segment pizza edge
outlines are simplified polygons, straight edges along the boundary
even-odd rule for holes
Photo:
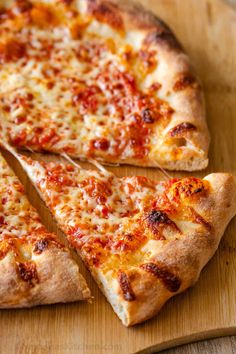
[[[66,250],[61,250],[55,247],[50,247],[49,249],[44,251],[42,254],[34,256],[33,262],[34,262],[37,273],[38,282],[33,287],[29,284],[19,279],[16,268],[16,264],[11,251],[0,263],[0,271],[2,275],[0,292],[1,296],[0,308],[3,309],[29,307],[46,304],[61,303],[71,302],[81,300],[88,300],[91,296],[90,291],[83,276],[79,272],[78,266]]]
[[[206,220],[210,219],[209,223],[210,229],[203,227],[199,233],[193,232],[188,233],[188,239],[184,238],[180,240],[171,241],[165,249],[161,252],[152,257],[152,263],[157,264],[160,272],[160,267],[166,273],[167,281],[171,278],[169,291],[164,283],[157,278],[155,272],[155,268],[150,268],[142,269],[135,267],[126,272],[128,283],[132,292],[139,301],[124,301],[120,287],[105,282],[105,280],[99,272],[93,275],[111,304],[114,310],[124,325],[128,327],[143,322],[157,314],[165,303],[172,297],[186,290],[197,282],[203,268],[213,256],[217,249],[220,241],[228,224],[236,213],[236,182],[233,176],[229,174],[215,173],[205,177],[210,183],[212,192],[210,196],[199,205],[196,203],[196,210],[203,218],[207,214]],[[114,289],[115,286],[116,291],[109,291],[109,289]],[[214,205],[214,209],[210,208]]]
[[[119,163],[125,163],[133,165],[141,165],[145,167],[153,167],[157,166],[157,162],[164,168],[171,170],[184,170],[188,171],[201,170],[206,168],[208,164],[208,153],[210,141],[210,137],[207,125],[206,118],[204,97],[201,83],[192,67],[188,56],[170,28],[160,19],[141,5],[131,0],[86,0],[87,6],[87,13],[90,14],[98,20],[105,23],[118,30],[128,31],[133,29],[137,30],[140,34],[145,35],[144,41],[153,48],[158,50],[160,59],[164,61],[168,67],[168,76],[163,72],[163,77],[167,83],[167,91],[174,93],[175,111],[172,115],[171,123],[167,126],[166,136],[175,143],[182,144],[183,153],[181,159],[168,159],[158,160],[158,150],[151,158],[146,161],[126,158],[125,161],[119,161]]]
[[[0,287],[0,309],[23,307],[30,307],[38,305],[62,302],[70,302],[80,300],[91,299],[91,294],[84,278],[79,271],[79,266],[72,257],[69,250],[60,242],[54,233],[48,233],[49,236],[48,243],[40,245],[40,252],[35,252],[32,249],[32,267],[25,267],[18,269],[13,251],[9,250],[5,257],[0,262],[0,272],[1,276]],[[9,174],[13,174],[12,169],[8,166]],[[40,238],[40,231],[36,242],[44,239]],[[8,163],[3,158],[4,163]],[[27,265],[31,265],[30,261]],[[17,179],[19,178],[14,174]]]
[[[185,238],[172,241],[164,248],[162,252],[157,252],[150,261],[154,265],[154,269],[136,267],[132,267],[125,273],[124,278],[119,281],[115,278],[108,281],[99,268],[93,267],[89,267],[90,272],[123,324],[128,327],[140,323],[149,319],[159,312],[163,305],[172,297],[184,291],[196,283],[203,268],[213,256],[217,249],[220,241],[228,224],[236,213],[236,183],[235,179],[231,174],[225,173],[213,173],[203,178],[210,183],[210,194],[199,202],[198,197],[194,204],[194,209],[202,218],[199,222],[202,228],[196,232],[187,229],[188,236],[187,243]],[[20,162],[39,194],[44,203],[44,198],[42,193],[35,183],[34,178],[30,176],[31,168],[23,158]],[[157,272],[164,272],[165,281],[155,274],[155,265],[159,265]],[[130,296],[134,298],[129,301],[126,301]],[[78,252],[78,253],[83,260],[83,255]],[[59,222],[59,227],[62,227]],[[54,218],[56,217],[51,213]]]

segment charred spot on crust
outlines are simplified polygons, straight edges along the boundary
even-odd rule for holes
[[[32,262],[17,262],[17,267],[18,273],[21,279],[29,284],[30,287],[34,287],[36,283],[40,282],[39,281],[38,275],[37,273],[36,264]]]
[[[123,296],[125,300],[130,302],[135,300],[136,298],[132,288],[128,277],[125,272],[124,272],[120,270],[118,273],[118,280],[120,285],[121,291],[122,289]]]
[[[150,273],[159,279],[167,289],[171,292],[177,292],[179,289],[181,285],[181,281],[178,276],[174,275],[172,272],[167,269],[167,267],[161,264],[154,263],[150,262],[152,263],[148,263],[141,265],[141,268]]]
[[[163,230],[164,232],[166,226],[170,227],[176,231],[177,233],[181,233],[180,229],[178,227],[175,223],[175,222],[171,220],[165,212],[159,210],[153,209],[147,214],[145,218],[148,226],[151,230],[154,235],[155,235],[155,239],[164,240],[166,239],[164,235],[163,234]]]
[[[189,132],[187,131],[192,131],[196,130],[196,126],[191,123],[187,122],[183,122],[171,129],[169,133],[171,137],[175,137],[183,134],[184,133]]]
[[[152,111],[148,108],[144,109],[143,109],[141,113],[141,117],[144,123],[149,124],[155,123],[154,122],[154,120]]]
[[[159,210],[151,210],[151,212],[147,215],[146,219],[148,223],[148,224],[152,225],[163,224],[167,224],[171,221],[170,220],[166,213],[163,212]]]
[[[117,30],[119,30],[123,31],[124,29],[124,25],[122,17],[120,14],[116,5],[110,2],[105,2],[99,3],[95,0],[88,0],[88,10],[89,14],[93,15],[98,21],[104,22],[106,23]]]
[[[150,32],[145,38],[143,42],[144,46],[148,46],[157,44],[160,45],[167,45],[171,48],[175,49],[180,50],[182,49],[180,44],[171,31],[167,26],[162,23],[155,29],[155,31]]]
[[[176,91],[181,91],[189,87],[193,87],[193,86],[197,85],[197,84],[196,80],[194,76],[190,74],[183,74],[175,83],[173,87],[173,90]]]
[[[40,254],[48,247],[49,243],[47,239],[42,239],[40,240],[39,240],[35,243],[34,248],[34,250],[33,250],[36,254]]]

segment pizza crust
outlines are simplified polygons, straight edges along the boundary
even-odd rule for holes
[[[110,19],[118,16],[122,24],[120,27],[127,33],[134,31],[139,43],[146,42],[149,48],[156,49],[159,63],[158,67],[152,74],[152,81],[161,83],[162,87],[158,92],[159,98],[167,99],[174,111],[169,124],[161,135],[157,134],[150,156],[146,161],[140,161],[130,158],[117,162],[138,165],[155,167],[159,164],[162,167],[171,170],[185,170],[190,171],[197,170],[201,170],[207,167],[208,163],[208,152],[210,139],[206,121],[204,100],[202,86],[193,69],[190,63],[189,58],[171,30],[163,21],[140,5],[132,1],[116,0],[87,0],[87,12],[89,12],[99,20],[111,26],[115,26]],[[194,130],[184,131],[174,138],[170,137],[170,131],[183,122],[191,123],[196,129]],[[176,153],[176,143],[180,153],[179,158]],[[175,154],[175,159],[171,156]]]
[[[171,297],[184,291],[195,284],[198,279],[202,269],[214,254],[218,247],[221,238],[230,220],[236,213],[236,184],[235,180],[231,175],[216,173],[207,176],[205,179],[209,181],[211,186],[211,195],[204,200],[200,205],[196,202],[194,206],[195,210],[211,225],[211,230],[206,230],[202,225],[194,232],[190,230],[186,230],[186,236],[178,240],[171,241],[154,255],[150,261],[162,264],[173,272],[181,281],[181,286],[177,292],[171,292],[153,275],[137,267],[130,268],[126,273],[130,281],[136,300],[128,302],[124,300],[117,280],[110,280],[98,271],[94,276],[103,291],[112,305],[115,311],[125,326],[130,326],[144,321],[154,316]]]
[[[209,182],[206,195],[196,195],[187,200],[186,205],[194,210],[200,219],[193,225],[191,221],[182,227],[182,233],[181,237],[170,240],[167,243],[159,244],[152,243],[144,246],[146,248],[140,254],[149,254],[149,258],[145,257],[139,266],[129,266],[125,271],[126,277],[133,295],[133,299],[126,300],[116,273],[114,274],[113,269],[94,267],[89,267],[94,278],[116,313],[125,326],[131,326],[144,321],[154,316],[170,298],[184,291],[195,284],[199,277],[201,271],[214,254],[218,247],[220,241],[228,224],[236,213],[236,183],[235,179],[232,175],[225,173],[214,173],[207,176],[203,179]],[[36,182],[37,178],[34,174],[30,164],[28,165],[26,161],[19,156],[19,161],[37,189],[42,199],[45,200],[42,192],[38,187]],[[142,265],[149,264],[159,265],[160,269],[166,272],[165,280],[176,283],[169,285],[162,281],[161,276],[155,276],[154,272],[147,271]],[[63,230],[64,225],[59,224]],[[83,255],[78,251],[83,260]],[[184,193],[188,194],[187,189]]]
[[[1,228],[0,243],[0,258],[0,308],[6,308],[29,307],[37,305],[81,300],[85,300],[91,298],[91,294],[85,280],[79,271],[79,267],[66,247],[57,240],[56,235],[50,233],[43,227],[36,211],[29,203],[23,191],[23,187],[0,153],[0,180],[2,189],[0,195],[2,203],[0,211],[2,220],[0,223]],[[2,201],[9,195],[9,200]],[[6,242],[8,247],[3,248]]]
[[[118,49],[113,58],[117,55],[117,63],[122,62],[120,53],[127,45],[135,53],[149,54],[156,64],[150,72],[144,72],[141,76],[132,74],[137,69],[131,66],[131,74],[134,78],[141,93],[146,93],[152,84],[160,84],[160,87],[156,93],[151,94],[162,101],[164,107],[160,115],[161,119],[157,118],[150,124],[144,121],[144,131],[151,130],[145,136],[137,134],[138,139],[129,132],[130,116],[122,127],[124,133],[119,140],[114,137],[112,124],[105,125],[103,130],[99,125],[100,119],[99,112],[97,122],[91,111],[87,116],[86,123],[78,126],[75,135],[70,133],[70,128],[73,124],[70,120],[70,113],[66,113],[68,126],[64,124],[68,134],[64,134],[58,124],[52,125],[52,130],[45,130],[48,139],[58,139],[57,143],[32,143],[34,137],[33,128],[30,136],[24,138],[24,133],[20,134],[14,126],[10,129],[12,142],[22,148],[37,151],[48,151],[61,154],[66,150],[72,157],[86,159],[92,156],[102,162],[126,164],[155,167],[161,167],[171,170],[186,170],[190,171],[205,169],[208,163],[209,135],[206,122],[202,87],[190,63],[189,59],[178,40],[167,25],[152,13],[132,1],[118,0],[76,0],[67,2],[60,0],[42,0],[43,3],[57,6],[63,12],[63,4],[73,11],[73,7],[79,9],[83,16],[92,20],[87,30],[93,32],[105,39],[113,39]],[[126,65],[129,73],[129,62],[121,64],[122,70],[126,70]],[[142,108],[135,112],[142,121]],[[18,131],[23,132],[27,127],[26,121]],[[28,89],[32,91],[37,85],[30,86],[28,81]],[[135,129],[143,129],[143,126],[135,124]],[[4,5],[9,5],[12,1],[7,1]],[[68,30],[73,23],[68,23]],[[120,122],[115,120],[115,126]],[[44,127],[50,127],[49,123]],[[98,139],[98,145],[94,144]]]
[[[28,282],[22,281],[17,273],[15,257],[12,252],[9,252],[6,257],[0,261],[0,272],[1,276],[0,291],[0,308],[15,308],[30,307],[38,305],[49,304],[61,302],[69,302],[88,299],[92,296],[83,277],[79,272],[79,268],[75,261],[72,259],[68,251],[51,246],[38,255],[34,254],[31,260],[35,261],[39,282],[32,287]]]

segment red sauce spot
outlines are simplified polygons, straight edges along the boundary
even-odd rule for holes
[[[50,91],[55,85],[55,83],[53,82],[49,82],[47,83],[47,87]]]
[[[59,21],[58,17],[55,12],[53,8],[53,7],[48,4],[44,4],[38,2],[32,9],[30,13],[30,20],[32,24],[40,28],[42,28],[46,27],[46,28],[58,25]]]
[[[10,13],[7,9],[3,8],[0,8],[0,21],[3,21],[8,19],[12,16],[10,16]]]
[[[12,40],[3,45],[2,43],[0,46],[0,63],[3,64],[9,62],[13,62],[17,61],[22,58],[26,56],[26,45],[16,40]]]
[[[74,172],[75,171],[75,167],[71,165],[66,165],[66,170],[69,172]]]
[[[33,8],[33,4],[30,1],[26,0],[16,0],[14,6],[14,13],[19,14],[21,14],[29,11]]]
[[[27,95],[27,99],[28,101],[32,101],[34,99],[34,95],[32,93],[28,93]]]
[[[50,129],[49,131],[42,134],[39,138],[39,144],[43,146],[44,145],[49,143],[53,143],[54,144],[60,140],[60,139],[57,134],[55,130],[56,129]]]
[[[80,227],[78,226],[73,226],[75,227],[71,227],[67,230],[67,234],[76,238],[82,238],[84,235]]]
[[[2,199],[2,205],[5,205],[7,202],[7,198],[5,197],[3,198]]]
[[[68,6],[72,4],[74,0],[57,0],[67,6]]]
[[[84,111],[94,113],[96,112],[98,105],[98,100],[96,96],[97,96],[100,91],[100,90],[98,87],[94,86],[90,86],[80,90],[77,94],[74,95],[72,100],[73,100],[74,105],[80,105],[83,107]]]
[[[75,186],[75,181],[67,174],[66,173],[64,169],[61,165],[54,165],[51,167],[50,165],[47,169],[47,182],[49,183],[53,183],[53,184],[61,187],[64,186]]]
[[[108,209],[106,206],[102,208],[102,214],[104,218],[108,218],[109,211],[109,207]]]
[[[110,187],[108,182],[106,183],[98,180],[94,177],[89,177],[87,178],[78,184],[79,189],[80,188],[83,188],[84,190],[89,196],[97,199],[98,197],[103,196],[107,197],[112,195],[112,191]]]
[[[2,226],[7,225],[3,216],[0,216],[0,226]]]
[[[8,113],[11,111],[11,107],[8,105],[4,106],[3,105],[3,110]]]
[[[21,124],[25,122],[26,122],[27,119],[26,116],[19,116],[15,118],[15,123],[17,124]]]
[[[99,195],[96,199],[97,203],[100,205],[102,205],[106,203],[107,199],[104,195]]]
[[[108,140],[104,138],[100,138],[98,139],[92,140],[92,145],[94,148],[95,149],[102,150],[104,151],[109,149],[110,144]]]
[[[12,137],[11,138],[12,143],[15,145],[20,147],[21,146],[25,146],[27,135],[26,131],[24,130],[23,130],[19,132],[16,136]]]

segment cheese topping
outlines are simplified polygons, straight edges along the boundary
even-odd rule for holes
[[[13,252],[15,258],[18,262],[22,262],[30,260],[33,258],[33,252],[39,253],[48,246],[46,244],[52,241],[56,243],[53,235],[48,232],[41,222],[38,214],[34,208],[29,203],[24,193],[24,188],[17,178],[13,173],[0,154],[0,237],[0,260],[6,256],[9,252]]]
[[[129,177],[119,178],[101,172],[79,169],[74,166],[55,163],[36,162],[28,158],[23,158],[22,162],[30,177],[37,187],[62,229],[68,235],[68,240],[79,252],[90,267],[98,268],[103,272],[109,272],[112,268],[116,273],[120,268],[124,270],[130,267],[142,264],[146,260],[150,260],[152,255],[171,241],[184,237],[187,222],[192,227],[188,230],[195,230],[200,227],[210,228],[209,224],[194,210],[194,203],[196,199],[205,197],[209,189],[208,182],[194,178],[174,179],[167,182],[154,182],[144,177]]]
[[[2,120],[8,127],[9,140],[16,146],[37,150],[45,150],[60,153],[65,152],[73,156],[85,158],[94,157],[110,161],[147,161],[152,155],[153,146],[157,146],[157,135],[161,139],[162,129],[168,125],[173,111],[168,102],[158,97],[158,91],[161,86],[159,82],[153,82],[152,74],[158,66],[157,52],[144,45],[141,34],[129,33],[125,34],[120,28],[113,28],[119,25],[118,19],[112,27],[85,13],[81,13],[74,6],[73,2],[61,1],[44,2],[23,0],[17,0],[9,7],[0,9],[0,112]]]

